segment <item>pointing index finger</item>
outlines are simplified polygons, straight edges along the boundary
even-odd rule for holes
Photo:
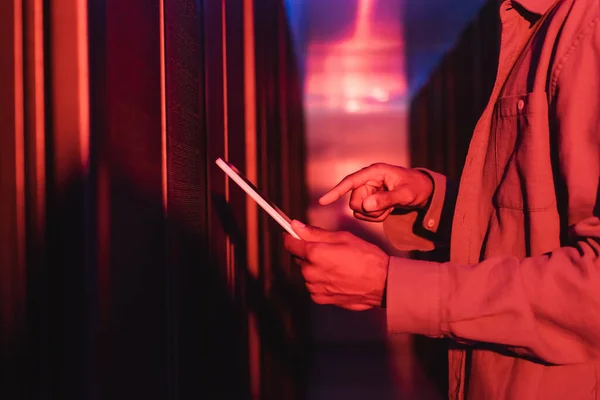
[[[369,181],[378,178],[380,174],[377,170],[377,166],[373,165],[362,169],[345,177],[333,188],[319,199],[319,203],[322,205],[328,205],[336,201],[348,192],[365,184]]]
[[[341,181],[333,188],[319,199],[319,203],[322,205],[328,205],[336,201],[340,198],[345,194],[354,188],[354,184],[351,178],[353,175],[349,175]]]

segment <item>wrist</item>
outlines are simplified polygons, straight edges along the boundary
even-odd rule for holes
[[[419,207],[418,208],[422,210],[426,210],[429,206],[434,192],[434,180],[429,174],[422,170],[418,169],[415,170],[419,175],[421,183],[421,193],[423,193],[422,199],[419,203]]]

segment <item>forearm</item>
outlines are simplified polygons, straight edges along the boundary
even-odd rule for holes
[[[493,258],[474,265],[459,265],[452,263],[438,263],[391,258],[387,284],[387,304],[388,330],[392,333],[409,333],[440,337],[449,337],[462,342],[495,344],[519,355],[533,357],[552,364],[564,364],[588,362],[600,358],[600,250],[599,237],[580,238],[574,246],[561,248],[549,254],[522,260],[512,257]],[[595,216],[583,222],[579,229],[595,227],[600,221]]]

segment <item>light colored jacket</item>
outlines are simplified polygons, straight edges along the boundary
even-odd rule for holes
[[[434,194],[428,209],[422,214],[411,212],[390,216],[383,225],[389,240],[400,249],[427,250],[450,243],[450,262],[442,263],[391,258],[386,298],[389,333],[412,333],[453,339],[458,345],[449,353],[449,397],[455,399],[600,399],[600,0],[523,0],[501,2],[502,38],[497,83],[489,103],[475,129],[456,198],[444,176],[429,172],[434,180]]]

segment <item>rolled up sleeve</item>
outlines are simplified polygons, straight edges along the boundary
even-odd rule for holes
[[[407,333],[420,334],[433,337],[441,337],[441,317],[442,281],[443,275],[442,264],[431,262],[391,257],[388,272],[388,278],[386,299],[387,309],[387,325],[389,333]]]

